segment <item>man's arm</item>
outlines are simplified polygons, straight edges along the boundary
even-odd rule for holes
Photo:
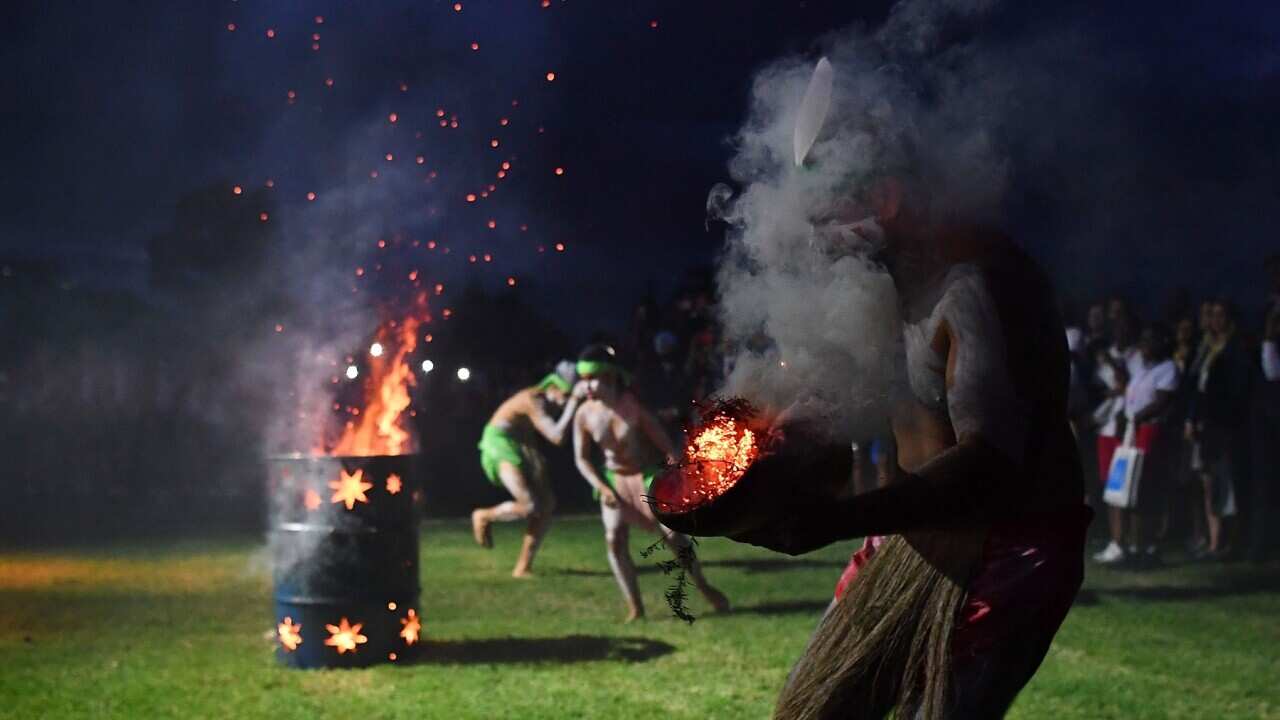
[[[531,400],[531,408],[529,412],[529,418],[535,429],[551,443],[556,446],[562,445],[567,431],[581,400],[581,396],[576,385],[574,391],[567,400],[560,418],[555,420],[544,410],[541,404],[535,400]]]
[[[590,453],[592,440],[586,428],[583,414],[579,413],[574,416],[573,423],[573,438],[575,465],[584,478],[600,495],[604,503],[611,507],[617,504],[616,496],[613,491],[600,477],[591,461]]]

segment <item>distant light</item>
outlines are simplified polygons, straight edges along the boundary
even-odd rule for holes
[[[349,365],[346,370],[345,375],[349,380],[353,380],[357,378],[359,374],[358,368],[354,365]]]
[[[370,347],[369,352],[371,356],[376,357],[380,357],[383,355],[384,349],[382,345],[378,342],[374,342]]]
[[[421,367],[424,374],[432,372],[434,368],[434,362],[428,359],[421,362]]]
[[[545,77],[548,82],[554,81],[556,78],[555,72],[547,72]]]
[[[466,367],[460,367],[457,371],[456,375],[459,380],[465,382],[469,380],[471,376],[471,371]]]
[[[563,167],[556,167],[554,170],[554,174],[558,176],[559,176],[563,175],[565,171]]]

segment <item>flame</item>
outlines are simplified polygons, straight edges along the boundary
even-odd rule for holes
[[[405,641],[408,646],[418,642],[421,625],[414,609],[409,609],[406,617],[400,620],[403,627],[399,634]]]
[[[342,617],[338,626],[326,624],[326,628],[332,635],[324,641],[326,646],[335,647],[339,655],[343,654],[348,651],[356,652],[358,645],[367,642],[367,637],[359,633],[364,623],[349,624],[347,618]]]
[[[410,355],[416,348],[419,328],[422,322],[418,317],[411,316],[398,323],[385,323],[378,333],[376,345],[385,349],[381,354],[371,357],[365,406],[357,416],[359,420],[347,424],[341,437],[330,451],[330,454],[346,456],[397,455],[410,450],[411,433],[404,427],[404,415],[411,402],[410,388],[416,385],[414,373],[408,361]],[[419,298],[419,305],[425,308],[425,292]]]
[[[303,641],[299,631],[303,628],[301,624],[294,625],[290,616],[286,616],[278,626],[277,630],[278,638],[281,644],[287,652],[293,652]]]
[[[746,427],[746,423],[724,412],[715,415],[700,428],[685,449],[684,473],[695,480],[690,496],[682,499],[686,506],[696,505],[719,496],[732,487],[759,455],[760,450],[754,432]]]

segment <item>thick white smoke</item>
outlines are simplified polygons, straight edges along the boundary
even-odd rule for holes
[[[770,413],[826,418],[836,434],[847,439],[864,438],[882,428],[900,354],[897,299],[892,279],[873,258],[878,236],[862,199],[877,177],[909,169],[920,187],[929,188],[929,208],[934,213],[975,219],[994,215],[1004,188],[1003,167],[983,124],[964,114],[951,94],[962,88],[951,59],[929,59],[938,32],[950,22],[988,9],[990,2],[903,2],[876,34],[854,28],[829,37],[821,49],[835,68],[832,98],[824,125],[803,166],[794,164],[793,136],[801,103],[815,66],[813,59],[788,57],[762,70],[753,81],[748,119],[737,135],[730,170],[739,194],[722,185],[712,189],[707,211],[729,224],[728,241],[718,274],[721,318],[731,354],[731,370],[721,394],[744,397]]]

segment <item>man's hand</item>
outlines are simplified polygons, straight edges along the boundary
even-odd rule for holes
[[[612,508],[616,508],[618,505],[618,499],[616,493],[611,488],[605,487],[599,490],[601,502],[607,507]]]
[[[572,389],[571,395],[571,399],[577,402],[583,401],[587,395],[587,386],[584,380],[577,381]]]

